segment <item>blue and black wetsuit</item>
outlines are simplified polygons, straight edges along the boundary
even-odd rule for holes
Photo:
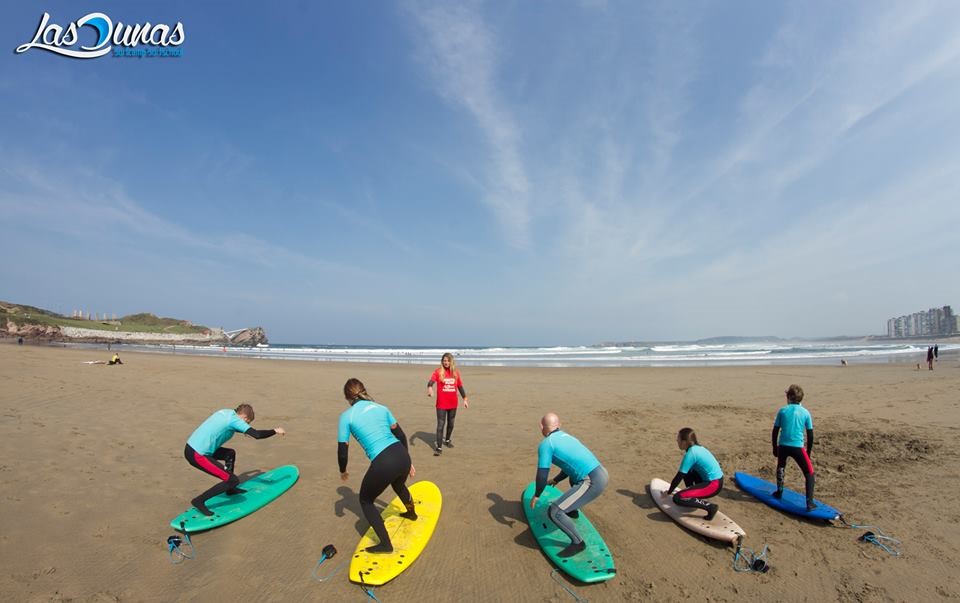
[[[237,432],[259,439],[267,438],[276,434],[276,430],[258,430],[251,427],[232,409],[222,409],[212,415],[194,431],[185,445],[184,456],[190,465],[221,480],[221,481],[192,500],[192,505],[205,515],[210,516],[214,514],[205,505],[207,500],[222,493],[235,494],[243,492],[238,486],[239,478],[234,473],[236,455],[235,450],[221,446]]]
[[[405,504],[408,513],[402,514],[409,519],[416,519],[412,497],[405,483],[411,467],[407,438],[389,409],[375,402],[367,400],[358,400],[340,416],[338,428],[338,462],[341,473],[346,473],[348,457],[348,442],[351,434],[360,443],[371,462],[361,484],[359,499],[364,516],[373,528],[379,540],[379,544],[368,548],[368,552],[392,552],[392,544],[381,516],[374,503],[377,498],[389,485]]]
[[[813,421],[809,411],[798,402],[787,404],[778,411],[772,432],[772,444],[774,453],[777,457],[777,489],[773,496],[780,498],[783,492],[786,460],[793,457],[805,477],[805,488],[807,510],[814,508],[814,498],[815,480],[814,469],[810,456],[813,445]]]

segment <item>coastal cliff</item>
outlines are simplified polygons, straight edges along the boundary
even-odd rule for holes
[[[253,327],[226,332],[219,328],[210,328],[179,319],[162,318],[146,313],[127,316],[117,320],[94,320],[75,317],[69,318],[52,312],[29,306],[18,305],[0,301],[0,338],[22,338],[26,340],[49,342],[155,344],[174,345],[209,345],[247,347],[269,344],[263,327]]]

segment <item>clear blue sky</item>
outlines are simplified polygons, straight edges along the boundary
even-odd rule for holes
[[[0,25],[0,298],[68,313],[74,309],[121,314],[146,311],[226,328],[263,325],[273,343],[516,345],[587,344],[610,340],[692,339],[720,335],[820,336],[884,332],[886,318],[947,304],[960,311],[960,3],[956,2],[755,2],[151,2],[10,2]],[[13,49],[31,40],[44,10],[63,27],[92,11],[126,23],[184,23],[180,58],[66,58],[36,48],[17,55]],[[94,29],[83,26],[80,43],[94,44]]]

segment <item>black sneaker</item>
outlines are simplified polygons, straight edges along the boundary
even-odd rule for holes
[[[782,499],[783,494],[783,490],[776,490],[772,495],[772,497],[779,500]]]
[[[806,507],[807,512],[811,512],[812,511],[816,508],[816,504],[814,502],[808,501],[807,500]]]
[[[708,503],[706,518],[707,521],[713,520],[717,513],[719,508],[717,504],[712,503]]]
[[[451,440],[449,438],[444,441],[444,445],[448,448],[452,448],[454,447]]]
[[[442,450],[439,446],[435,448],[434,451],[433,455],[435,456],[439,456],[442,454]]]

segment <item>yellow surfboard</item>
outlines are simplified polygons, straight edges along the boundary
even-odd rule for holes
[[[399,516],[407,510],[399,497],[395,497],[382,514],[394,551],[389,554],[370,554],[365,552],[365,548],[377,544],[378,540],[371,526],[361,539],[351,560],[349,573],[351,581],[372,586],[383,585],[397,576],[413,563],[425,548],[433,533],[439,518],[442,505],[442,497],[439,489],[433,482],[422,481],[408,486],[416,506],[417,520],[409,520]]]

